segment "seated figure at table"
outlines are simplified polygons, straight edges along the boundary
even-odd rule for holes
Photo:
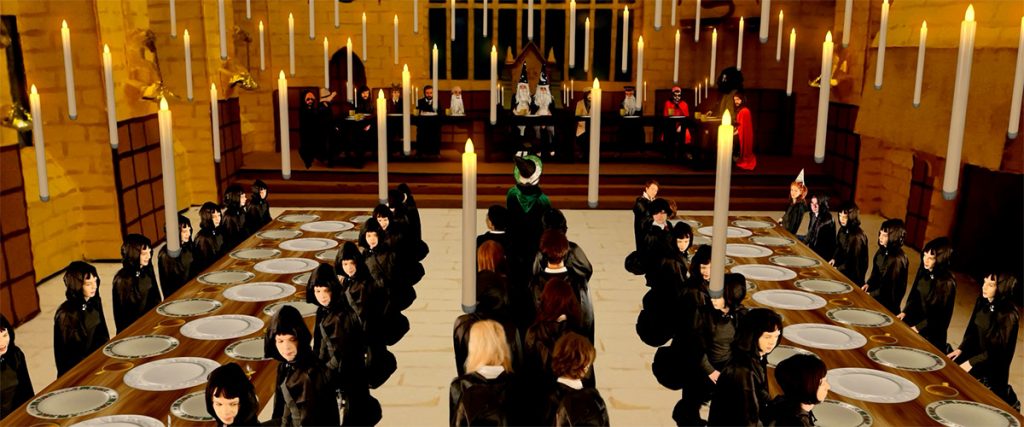
[[[797,235],[805,214],[808,212],[809,208],[806,199],[809,190],[805,182],[805,176],[804,171],[803,168],[791,184],[789,190],[789,198],[790,202],[787,207],[783,216],[777,220],[790,234]]]
[[[225,190],[223,202],[224,202],[222,216],[222,226],[224,233],[224,248],[225,252],[229,251],[248,238],[249,234],[245,224],[246,217],[245,210],[248,204],[248,196],[240,184],[233,184]]]
[[[453,116],[464,116],[466,112],[465,111],[465,107],[463,101],[462,92],[462,88],[459,86],[454,86],[451,91],[450,110],[450,114]]]
[[[645,137],[644,128],[637,117],[642,116],[642,104],[639,103],[636,97],[636,88],[633,86],[625,86],[624,89],[625,96],[620,105],[619,113],[621,117],[625,118],[621,123],[619,128],[618,143],[632,147],[643,146],[645,142]]]
[[[218,427],[233,426],[253,426],[260,425],[257,418],[260,410],[259,402],[255,392],[255,388],[242,368],[236,363],[230,362],[213,370],[209,375],[205,391],[206,410],[214,419]]]
[[[152,308],[159,304],[162,299],[151,262],[152,254],[151,241],[143,235],[137,234],[129,234],[121,247],[122,267],[114,277],[112,293],[115,323],[117,332],[121,333]]]
[[[180,251],[177,257],[171,257],[165,245],[158,254],[158,262],[161,292],[166,299],[192,279],[199,272],[194,269],[195,247],[192,237],[193,233],[191,222],[187,217],[179,215],[178,220],[180,235]]]
[[[864,281],[868,267],[868,240],[862,229],[859,214],[859,209],[855,203],[850,200],[839,206],[837,213],[838,222],[840,226],[836,239],[836,249],[829,262],[841,273],[854,283],[858,284]]]
[[[249,203],[246,207],[246,225],[249,229],[250,234],[256,233],[260,229],[272,221],[269,210],[270,208],[268,201],[268,188],[265,182],[256,178],[251,187],[251,194]]]
[[[66,300],[57,310],[54,317],[54,353],[58,376],[63,375],[96,350],[103,347],[110,338],[99,292],[101,281],[95,267],[83,261],[74,261],[67,266],[63,279],[66,289],[65,294]]]
[[[815,418],[812,411],[815,406],[826,399],[830,386],[826,377],[827,373],[827,368],[823,361],[815,355],[807,354],[798,354],[787,358],[779,363],[775,370],[774,375],[782,393],[773,399],[770,406],[773,417],[773,425],[780,426],[815,426]]]
[[[552,116],[551,108],[553,104],[553,100],[546,72],[542,69],[540,75],[540,79],[534,95],[532,99],[530,110],[532,114],[539,116]],[[539,142],[538,152],[547,152],[549,156],[555,156],[555,130],[554,126],[540,125],[534,127],[535,136]]]
[[[4,418],[24,403],[29,401],[35,393],[28,370],[28,365],[23,351],[15,343],[15,330],[5,316],[0,315],[0,378],[4,379],[0,383],[0,419]]]
[[[195,236],[195,253],[194,268],[197,273],[201,272],[210,266],[219,259],[224,252],[224,236],[222,224],[222,217],[220,206],[213,202],[206,202],[201,207],[199,211],[200,221],[200,230]]]
[[[517,85],[514,100],[513,114],[519,116],[525,116],[531,114],[533,98],[530,94],[528,81],[526,64],[525,61],[522,65],[521,71]],[[521,136],[525,136],[525,126],[518,126]]]
[[[873,266],[871,275],[861,289],[867,292],[892,313],[896,314],[901,312],[900,307],[907,285],[909,262],[902,248],[906,234],[906,229],[903,220],[897,219],[889,219],[882,223],[878,237],[878,249],[873,259]]]
[[[337,394],[330,376],[330,370],[316,357],[311,348],[312,336],[301,315],[295,307],[284,305],[272,318],[267,326],[264,338],[264,355],[278,361],[272,420],[272,425],[280,425],[284,427],[315,425],[340,425]]]
[[[592,107],[592,101],[591,88],[586,88],[584,97],[577,102],[575,107],[576,125],[575,136],[576,136],[574,149],[577,160],[582,159],[584,153],[589,146],[589,137],[588,128],[589,118]],[[597,111],[601,111],[599,105]]]
[[[313,90],[304,90],[302,97],[303,101],[299,111],[299,121],[300,135],[299,154],[306,168],[309,169],[319,154],[323,152],[325,148],[321,125],[319,121],[317,93]]]
[[[346,147],[344,151],[349,164],[355,167],[362,168],[365,161],[364,154],[374,146],[376,135],[374,127],[375,102],[371,97],[370,88],[364,85],[359,88],[359,95],[354,110],[356,115],[350,125],[351,132],[347,132],[348,139],[344,142]]]
[[[910,288],[910,292],[904,311],[897,316],[915,331],[919,333],[939,350],[949,354],[952,350],[947,341],[947,333],[953,313],[956,299],[956,281],[950,269],[953,248],[950,239],[946,237],[939,237],[928,242],[922,250],[922,260],[915,279]]]
[[[394,84],[390,84],[389,93],[386,104],[388,115],[396,115],[396,117],[389,117],[387,130],[388,148],[388,153],[396,153],[400,151],[402,146],[403,128],[401,118],[397,117],[403,114],[404,99],[402,97],[402,89],[400,85]]]
[[[424,156],[439,157],[440,153],[440,125],[437,118],[429,116],[437,116],[437,111],[434,107],[433,103],[434,99],[434,88],[430,85],[426,85],[423,89],[424,97],[417,100],[417,107],[418,113],[421,117],[417,123],[417,151],[419,155]]]
[[[739,152],[733,155],[737,158],[736,165],[740,168],[746,170],[753,170],[756,166],[757,162],[753,147],[755,142],[754,138],[753,121],[751,116],[751,112],[747,105],[745,95],[741,92],[737,92],[733,97],[736,112],[734,118],[734,122],[736,126],[734,133],[738,142]]]
[[[694,154],[692,149],[687,149],[685,145],[690,145],[692,141],[690,131],[684,126],[683,122],[678,121],[674,121],[667,124],[664,134],[664,141],[672,147],[676,147],[685,153],[686,159],[692,159]],[[682,92],[680,86],[674,86],[671,90],[671,97],[665,102],[663,110],[663,116],[668,117],[690,116],[689,107],[687,103],[682,99]]]

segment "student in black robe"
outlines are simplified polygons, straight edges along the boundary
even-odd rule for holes
[[[575,275],[589,281],[593,274],[593,267],[582,248],[576,243],[572,241],[568,241],[569,248],[564,261],[566,267]],[[545,232],[548,230],[555,230],[567,236],[567,232],[568,228],[566,219],[563,213],[559,209],[553,208],[547,211],[542,218],[542,227]],[[542,252],[538,250],[535,256],[532,273],[535,275],[542,271],[546,266]]]
[[[644,237],[643,246],[640,254],[644,267],[646,284],[649,288],[655,286],[658,278],[658,268],[661,264],[664,257],[671,255],[676,249],[676,242],[671,233],[672,227],[668,220],[674,213],[669,202],[659,197],[651,203],[649,210],[652,218],[644,224]]]
[[[214,419],[218,427],[235,426],[256,426],[260,425],[257,418],[260,410],[260,406],[254,387],[249,378],[243,370],[237,363],[230,362],[213,370],[209,375],[205,390],[206,410]]]
[[[267,200],[269,192],[267,185],[261,179],[256,179],[251,186],[251,195],[248,203],[245,208],[246,214],[246,225],[250,234],[254,234],[264,226],[272,221],[269,210],[270,206]]]
[[[836,231],[835,224],[829,209],[827,197],[820,195],[813,195],[810,200],[810,218],[807,235],[803,238],[807,245],[816,253],[823,258],[829,257],[835,252],[836,240]]]
[[[518,371],[523,362],[522,342],[520,333],[511,319],[504,281],[501,277],[495,274],[478,275],[477,288],[477,303],[474,312],[459,316],[455,321],[453,329],[453,344],[457,372],[460,376],[466,373],[465,364],[469,348],[469,333],[473,324],[483,320],[492,320],[502,325],[510,350],[511,364],[514,370]],[[479,273],[494,273],[486,270]]]
[[[656,199],[658,191],[660,187],[658,181],[651,179],[645,183],[642,194],[636,198],[633,208],[634,220],[634,230],[636,247],[635,250],[640,251],[642,246],[644,235],[644,224],[651,216],[649,209],[651,202]]]
[[[679,325],[694,325],[696,309],[706,303],[707,286],[704,280],[698,280],[694,278],[710,277],[710,246],[701,246],[690,264],[688,253],[692,240],[692,234],[690,226],[682,221],[672,228],[672,236],[679,235],[676,239],[676,248],[672,250],[673,254],[663,258],[658,269],[648,275],[651,279],[651,287],[642,299],[642,309],[637,317],[636,331],[643,342],[653,347],[660,347],[679,333],[685,334],[692,340],[694,331],[679,331]],[[701,271],[707,271],[708,276],[702,276]],[[705,263],[704,270],[698,263]]]
[[[241,185],[235,184],[230,186],[225,190],[223,210],[221,223],[224,236],[223,251],[228,252],[250,236],[245,222],[246,218],[245,209],[248,204],[248,198]]]
[[[122,262],[123,267],[115,276],[113,280],[113,297],[115,324],[118,333],[122,332],[147,312],[158,305],[162,300],[151,262],[152,252],[150,239],[138,234],[128,234],[121,248]]]
[[[867,292],[892,313],[901,313],[900,307],[907,285],[909,262],[902,248],[906,234],[904,222],[899,219],[889,219],[882,223],[879,233],[878,242],[879,248],[873,259],[873,268],[870,276],[862,289]]]
[[[331,371],[331,375],[345,402],[345,425],[373,425],[380,421],[381,415],[380,404],[370,395],[367,377],[365,356],[367,352],[368,338],[363,328],[363,322],[360,318],[331,265],[322,263],[311,275],[306,298],[307,302],[318,306],[314,329],[313,350],[320,361]]]
[[[580,303],[581,311],[581,324],[584,335],[593,341],[594,333],[595,317],[589,291],[588,281],[567,268],[565,261],[568,250],[568,241],[560,231],[554,230],[547,230],[541,237],[540,246],[546,267],[532,278],[530,286],[533,292],[534,308],[538,307],[540,303],[540,297],[546,284],[553,279],[559,279],[564,281],[572,287]]]
[[[212,202],[206,202],[201,207],[199,211],[200,221],[200,230],[195,236],[195,258],[194,262],[197,273],[205,270],[218,260],[224,254],[225,240],[222,225],[222,216],[220,206]]]
[[[422,261],[426,257],[429,252],[429,247],[422,239],[422,221],[412,191],[406,183],[400,183],[396,189],[389,190],[388,195],[388,206],[393,213],[392,218],[400,227],[404,231],[405,237],[409,243],[412,256],[417,262]]]
[[[815,426],[816,419],[812,411],[816,404],[820,404],[827,397],[830,386],[827,379],[827,368],[823,361],[816,356],[808,354],[798,354],[789,357],[779,363],[775,370],[774,375],[782,394],[775,397],[770,404],[772,420],[770,425],[781,427],[811,427]]]
[[[809,210],[804,197],[807,197],[808,190],[803,181],[803,170],[796,180],[790,184],[790,202],[783,216],[778,221],[790,234],[797,235],[799,229],[804,215]]]
[[[510,248],[506,231],[508,224],[508,213],[506,207],[499,205],[491,205],[488,209],[486,220],[487,231],[477,237],[477,246],[480,247],[485,241],[494,241],[501,245],[504,250],[509,250]]]
[[[940,237],[928,242],[922,250],[922,261],[910,291],[904,311],[897,316],[915,331],[919,333],[938,349],[945,353],[951,352],[952,348],[947,342],[947,333],[955,305],[957,282],[950,271],[951,257],[953,250],[951,241],[945,237]]]
[[[782,318],[772,310],[763,308],[756,308],[749,311],[740,321],[732,347],[730,359],[725,365],[716,383],[710,409],[708,426],[755,426],[764,423],[768,415],[769,396],[767,370],[767,356],[776,346],[782,334]]]
[[[449,397],[449,408],[450,426],[490,425],[494,426],[516,424],[514,409],[515,395],[511,366],[511,357],[503,327],[497,322],[490,320],[481,320],[472,325],[469,335],[469,349],[465,367],[466,374],[460,375],[451,381]]]
[[[560,426],[606,426],[610,425],[605,402],[596,388],[584,386],[584,382],[596,358],[596,351],[592,343],[580,335],[569,331],[556,342],[552,356],[552,372],[557,379],[548,395],[548,403],[544,424]]]
[[[195,246],[191,236],[193,231],[190,219],[179,214],[178,221],[180,232],[180,251],[177,257],[172,257],[169,253],[165,244],[158,253],[158,264],[161,292],[165,300],[196,276],[199,272],[194,270]]]
[[[1003,273],[991,273],[984,277],[981,295],[977,300],[959,348],[950,353],[948,357],[957,363],[1008,404],[1019,411],[1020,402],[1008,381],[1009,372],[1017,344],[1020,320],[1019,284],[1016,277]]]
[[[702,425],[706,422],[700,418],[699,412],[702,405],[711,398],[712,391],[731,355],[731,345],[734,340],[739,323],[748,310],[741,304],[746,296],[746,280],[742,274],[725,274],[722,294],[710,296],[711,305],[700,308],[692,328],[696,333],[696,339],[692,341],[681,340],[672,344],[677,347],[684,356],[684,381],[682,398],[673,409],[673,418],[678,425]]]
[[[28,370],[27,360],[23,351],[16,345],[14,328],[5,316],[0,315],[0,419],[4,418],[34,396],[34,390]]]
[[[399,312],[408,308],[416,298],[416,292],[406,277],[407,272],[402,272],[398,263],[398,257],[391,249],[387,242],[387,233],[382,230],[375,219],[370,219],[364,224],[361,234],[359,246],[364,249],[362,255],[368,272],[377,287],[383,289],[388,301],[388,310],[392,312]],[[336,259],[336,269],[340,266]]]
[[[508,190],[506,197],[506,206],[508,214],[508,223],[509,247],[505,248],[509,261],[511,278],[514,282],[525,281],[530,277],[531,266],[543,230],[541,221],[545,212],[551,208],[550,200],[540,187],[539,182],[543,168],[541,159],[532,155],[514,158],[515,165],[512,171],[517,184]]]
[[[854,202],[847,202],[838,209],[838,216],[840,228],[837,234],[837,243],[835,251],[828,262],[854,283],[859,285],[865,281],[868,265],[868,242],[867,237],[861,228],[861,223],[859,217],[859,209]]]
[[[109,333],[99,292],[101,281],[94,266],[82,261],[74,261],[66,268],[64,278],[66,301],[62,303],[55,313],[54,320],[53,346],[58,378],[67,372],[93,352],[103,347],[109,339]]]
[[[671,227],[670,233],[675,243],[675,250],[670,250],[668,254],[662,258],[661,264],[658,268],[658,277],[655,281],[655,285],[671,280],[675,280],[677,276],[680,281],[684,281],[688,279],[691,259],[690,255],[693,239],[693,231],[691,226],[687,222],[680,221]]]
[[[291,306],[285,305],[271,319],[266,329],[264,344],[265,355],[278,361],[273,412],[271,424],[285,426],[330,425],[340,425],[338,398],[331,376],[330,370],[321,362],[313,352],[310,345],[312,338],[304,320],[298,310]]]
[[[558,340],[569,331],[583,335],[580,320],[580,311],[579,302],[570,286],[563,280],[553,279],[545,287],[534,324],[527,330],[524,340],[524,367],[523,371],[525,379],[532,389],[542,389],[556,380],[551,367],[552,352]],[[585,379],[588,386],[594,386],[595,381],[592,374]]]

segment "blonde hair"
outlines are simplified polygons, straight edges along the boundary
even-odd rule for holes
[[[506,372],[511,372],[511,361],[510,352],[504,329],[498,322],[491,320],[480,320],[473,324],[469,332],[468,355],[465,364],[466,372],[475,372],[481,367],[487,365],[498,365],[503,366]]]

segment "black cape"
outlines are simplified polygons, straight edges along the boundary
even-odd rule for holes
[[[4,418],[13,411],[32,398],[35,393],[28,370],[28,366],[24,354],[20,348],[16,346],[14,328],[10,327],[8,331],[10,340],[5,354],[0,357],[0,419]]]
[[[93,352],[103,347],[110,339],[101,299],[98,294],[87,302],[80,298],[65,301],[58,309],[54,318],[54,331],[53,335],[55,360],[57,367],[58,377],[67,372]]]
[[[158,255],[158,265],[160,281],[160,286],[162,294],[165,299],[169,297],[196,276],[199,273],[193,269],[195,257],[193,242],[186,242],[181,244],[181,251],[178,257],[171,257],[168,253],[166,246],[161,249]]]
[[[921,267],[919,269],[904,309],[905,316],[903,320],[908,326],[916,327],[919,333],[942,353],[948,353],[947,345],[947,333],[955,305],[956,293],[956,283],[952,274],[947,271],[929,271]]]
[[[837,242],[835,250],[831,258],[834,262],[834,267],[848,278],[855,284],[860,285],[864,284],[868,267],[868,242],[867,237],[860,227],[855,228],[845,227],[841,227],[837,234]]]
[[[119,334],[147,312],[158,305],[162,301],[153,269],[151,264],[143,268],[124,267],[114,276],[113,283],[114,313],[116,329]]]
[[[897,314],[901,312],[900,305],[906,290],[909,262],[902,248],[890,249],[882,246],[876,253],[873,259],[873,268],[870,276],[867,281],[869,294],[892,313]]]

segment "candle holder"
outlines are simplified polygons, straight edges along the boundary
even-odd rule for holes
[[[830,300],[829,303],[839,306],[844,307],[852,306],[853,302],[848,299],[849,298],[843,297],[842,298],[838,298]]]
[[[929,393],[943,397],[951,398],[959,395],[959,391],[952,387],[950,387],[948,382],[943,382],[940,384],[934,384],[928,385],[924,388]]]
[[[873,335],[868,338],[875,342],[882,344],[889,345],[893,345],[899,342],[897,338],[892,336],[890,333],[884,333],[886,334]]]
[[[93,374],[95,375],[100,375],[106,373],[121,372],[133,368],[135,365],[131,362],[118,362],[114,363],[111,363],[104,366],[98,371]]]
[[[183,325],[186,321],[182,319],[167,319],[160,322],[153,328],[154,330],[166,327],[175,327]]]

